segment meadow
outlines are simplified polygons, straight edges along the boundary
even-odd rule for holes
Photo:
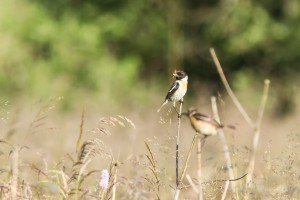
[[[41,0],[2,0],[0,12],[0,199],[122,199],[126,200],[171,199],[177,200],[206,199],[300,199],[300,123],[299,92],[300,2],[296,0],[272,2],[268,0],[248,1],[217,0],[213,1],[181,0],[168,1],[160,0],[84,0]],[[199,145],[201,141],[201,135],[195,133],[187,117],[183,116],[179,120],[170,103],[157,113],[157,109],[161,104],[172,81],[171,75],[176,68],[186,71],[189,76],[189,87],[182,106],[182,113],[192,106],[201,112],[218,120],[225,125],[232,125],[236,129],[224,128],[215,136],[208,137],[203,146]],[[216,49],[221,65],[212,47]],[[176,144],[180,147],[176,153]]]
[[[192,105],[207,114],[216,118],[220,115],[221,123],[234,125],[236,130],[224,129],[219,135],[208,137],[201,151],[201,169],[198,165],[196,148],[190,149],[195,132],[191,127],[187,118],[181,117],[179,160],[179,173],[180,178],[186,165],[187,167],[181,183],[176,187],[175,166],[175,151],[177,124],[177,115],[170,105],[159,113],[155,112],[161,102],[157,97],[151,106],[141,109],[125,109],[121,112],[108,108],[103,105],[96,106],[85,101],[73,111],[63,112],[59,109],[65,99],[61,97],[54,97],[47,100],[40,100],[27,104],[20,102],[13,104],[7,100],[1,100],[1,141],[0,145],[1,173],[1,199],[203,199],[299,199],[299,150],[300,146],[299,121],[298,109],[294,116],[283,119],[274,118],[268,105],[266,85],[270,85],[269,81],[265,81],[265,90],[261,84],[262,104],[255,107],[253,102],[247,97],[249,91],[236,94],[248,111],[242,113],[227,94],[219,95],[211,100],[209,96],[201,95],[191,100],[187,98],[183,105],[183,111]],[[101,174],[106,168],[110,177],[107,190],[100,186]],[[258,111],[259,125],[251,127],[243,115],[255,116]],[[199,168],[201,172],[201,183],[202,197],[198,197],[199,186],[198,182]],[[271,92],[268,98],[272,102],[274,97]],[[190,150],[190,160],[186,162]],[[253,164],[253,173],[249,166]],[[178,197],[174,194],[178,191]]]

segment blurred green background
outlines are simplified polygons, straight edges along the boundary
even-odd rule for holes
[[[17,99],[30,99],[63,96],[65,100],[64,109],[73,109],[79,101],[87,101],[109,106],[127,105],[134,106],[138,103],[148,105],[154,97],[160,99],[154,102],[161,102],[170,83],[170,74],[175,69],[182,68],[187,71],[190,77],[191,89],[195,93],[205,89],[210,93],[222,92],[223,89],[209,52],[209,47],[214,47],[225,71],[235,91],[256,91],[261,93],[261,89],[257,90],[257,85],[261,88],[265,78],[271,79],[273,96],[277,97],[273,107],[279,117],[294,110],[296,95],[299,89],[300,27],[300,2],[296,0],[255,0],[176,0],[172,1],[160,0],[42,0],[1,0],[0,12],[0,94],[2,98]]]

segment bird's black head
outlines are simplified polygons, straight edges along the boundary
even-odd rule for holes
[[[184,71],[179,71],[175,70],[173,74],[173,78],[174,77],[177,79],[175,80],[180,80],[188,76],[187,75]]]

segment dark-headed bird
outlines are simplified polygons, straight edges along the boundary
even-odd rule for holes
[[[179,101],[182,101],[187,91],[188,82],[188,78],[187,74],[183,71],[177,71],[175,70],[174,74],[173,72],[173,77],[175,77],[175,81],[174,82],[170,88],[165,98],[165,100],[161,106],[157,111],[158,113],[161,109],[161,108],[169,102],[173,102],[173,106],[177,113],[178,113],[175,106],[175,103]]]

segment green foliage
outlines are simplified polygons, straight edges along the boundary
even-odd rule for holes
[[[105,95],[110,94],[107,98],[112,99],[116,88],[121,88],[115,93],[118,97],[131,92],[131,87],[137,82],[138,67],[141,63],[137,56],[129,54],[120,58],[106,47],[105,35],[114,30],[112,37],[119,37],[117,33],[126,34],[126,26],[119,26],[122,24],[121,20],[112,16],[105,16],[99,17],[98,22],[82,22],[80,18],[70,13],[64,14],[58,21],[46,12],[44,8],[40,5],[26,2],[22,2],[17,6],[16,2],[7,2],[5,6],[1,7],[2,16],[0,21],[1,27],[1,31],[0,38],[2,45],[0,56],[0,60],[1,71],[0,75],[1,89],[2,94],[26,95],[49,96],[54,93],[58,95],[68,96],[75,92],[88,92],[92,93],[96,91],[105,99]],[[112,22],[107,26],[101,26],[104,22],[105,18]],[[22,11],[18,13],[18,6],[22,8]]]
[[[249,72],[257,77],[275,79],[279,82],[284,81],[284,87],[290,84],[290,80],[297,78],[299,71],[298,63],[300,43],[300,29],[298,25],[300,20],[300,3],[296,0],[274,2],[269,0],[257,1],[233,1],[229,0],[201,1],[192,0],[186,1],[178,0],[170,2],[166,1],[103,0],[99,1],[87,0],[83,1],[79,0],[14,1],[4,0],[0,9],[0,90],[3,95],[47,96],[51,95],[71,97],[82,94],[90,94],[98,103],[114,99],[129,101],[128,94],[135,95],[139,98],[148,94],[133,94],[132,87],[141,86],[141,91],[146,90],[140,85],[147,84],[157,77],[162,77],[161,72],[168,73],[179,66],[169,66],[175,64],[183,67],[196,80],[206,81],[210,85],[218,85],[218,78],[208,51],[209,47],[215,47],[226,72],[233,81],[234,77],[246,77]]]
[[[223,6],[220,11],[222,16],[218,17],[206,30],[207,35],[213,34],[212,40],[221,41],[217,38],[223,38],[223,42],[217,44],[223,51],[227,58],[227,62],[229,62],[233,69],[238,68],[242,70],[247,68],[254,69],[254,71],[266,76],[279,78],[283,75],[291,75],[290,70],[299,72],[299,68],[295,62],[299,54],[295,49],[300,47],[300,39],[296,35],[300,34],[300,30],[292,25],[300,20],[300,3],[295,1],[275,3],[267,1],[255,2],[257,1],[238,1],[228,8]],[[281,3],[281,7],[277,6]],[[276,10],[275,12],[272,8]]]

